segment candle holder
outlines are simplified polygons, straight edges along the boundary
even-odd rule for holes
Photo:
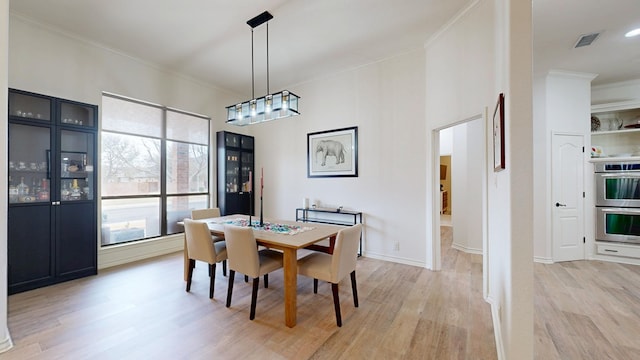
[[[262,227],[264,226],[263,217],[263,199],[261,195],[260,200],[260,224],[259,222],[260,227]]]
[[[251,227],[252,227],[252,218],[253,208],[252,193],[250,190],[249,192],[250,208],[249,213],[249,217],[248,226]]]

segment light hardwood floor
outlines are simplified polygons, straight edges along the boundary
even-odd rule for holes
[[[548,265],[534,264],[534,304],[535,358],[548,360],[561,359],[617,359],[621,360],[640,359],[640,266],[594,261],[575,261]]]
[[[195,268],[191,293],[185,293],[182,277],[182,254],[176,254],[102,271],[96,276],[9,296],[9,328],[15,344],[14,349],[0,355],[3,359],[322,359],[496,359],[496,353],[489,305],[482,300],[481,257],[450,249],[451,228],[443,228],[443,272],[432,272],[421,268],[365,258],[358,259],[357,273],[360,307],[355,309],[348,278],[341,283],[340,292],[344,326],[336,328],[330,286],[321,282],[318,295],[312,293],[312,279],[298,277],[298,326],[288,329],[283,322],[282,271],[271,274],[268,289],[260,288],[255,321],[248,320],[251,286],[237,276],[231,309],[225,307],[227,280],[218,268],[213,301],[208,298],[207,267],[201,264]]]
[[[451,227],[442,227],[443,271],[435,273],[420,268],[364,258],[358,261],[360,308],[354,309],[348,280],[340,285],[344,327],[335,327],[330,287],[322,283],[317,295],[312,294],[312,280],[299,277],[298,325],[291,330],[283,325],[282,272],[272,274],[269,289],[260,288],[256,320],[248,321],[251,288],[238,277],[231,309],[224,307],[227,283],[218,268],[215,298],[209,301],[206,265],[196,267],[191,294],[185,292],[182,277],[182,254],[175,254],[103,271],[96,276],[15,295],[9,297],[9,326],[15,345],[14,349],[0,355],[0,359],[253,359],[496,359],[489,307],[481,298],[481,257],[460,252],[451,248]],[[559,359],[640,359],[640,266],[591,261],[578,261],[550,265],[534,264],[534,287],[535,359],[548,360]]]

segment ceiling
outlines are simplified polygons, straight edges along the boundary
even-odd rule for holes
[[[192,0],[170,1],[146,0],[10,0],[10,10],[13,14],[92,42],[248,97],[251,93],[251,30],[246,21],[266,10],[275,16],[269,23],[269,39],[270,93],[311,80],[394,56],[398,54],[423,48],[425,41],[473,0],[261,0]],[[640,78],[640,37],[626,39],[622,34],[635,27],[640,27],[640,0],[609,0],[605,3],[600,0],[533,0],[534,34],[534,72],[540,74],[552,69],[558,69],[599,74],[593,84]],[[255,92],[258,97],[266,93],[266,25],[255,28]],[[603,30],[602,35],[589,47],[572,49],[579,35]]]

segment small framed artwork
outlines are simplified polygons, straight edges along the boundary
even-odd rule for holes
[[[493,115],[493,134],[494,156],[494,173],[505,169],[505,140],[504,117],[504,94],[500,92],[498,99]]]
[[[358,177],[358,156],[357,127],[346,128],[310,133],[307,136],[307,175],[309,178],[318,177]]]

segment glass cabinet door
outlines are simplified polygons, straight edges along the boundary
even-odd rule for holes
[[[61,130],[60,157],[59,161],[60,167],[60,201],[93,200],[95,196],[94,165],[93,161],[95,157],[94,148],[95,135],[91,133],[77,131]]]
[[[45,127],[17,124],[11,123],[9,127],[10,138],[9,143],[9,203],[49,202],[50,198],[50,181],[51,175],[49,166],[50,162],[50,151],[51,137],[49,128]]]
[[[242,181],[242,192],[254,191],[250,188],[252,184],[249,181],[249,175],[250,171],[253,172],[253,153],[245,152],[241,152],[242,169],[241,173]],[[255,177],[255,173],[253,176]]]
[[[228,147],[239,147],[240,143],[239,135],[237,134],[229,133],[225,133],[225,146]]]
[[[51,122],[51,99],[33,94],[17,92],[9,92],[9,116],[33,120],[33,119],[42,121]]]
[[[226,193],[235,193],[239,191],[239,181],[238,179],[240,162],[239,153],[238,151],[228,151],[226,158]]]
[[[86,105],[78,104],[64,101],[60,103],[60,122],[64,124],[77,126],[88,127],[94,128],[96,124],[94,122],[95,117],[94,111],[96,111],[94,107]]]

